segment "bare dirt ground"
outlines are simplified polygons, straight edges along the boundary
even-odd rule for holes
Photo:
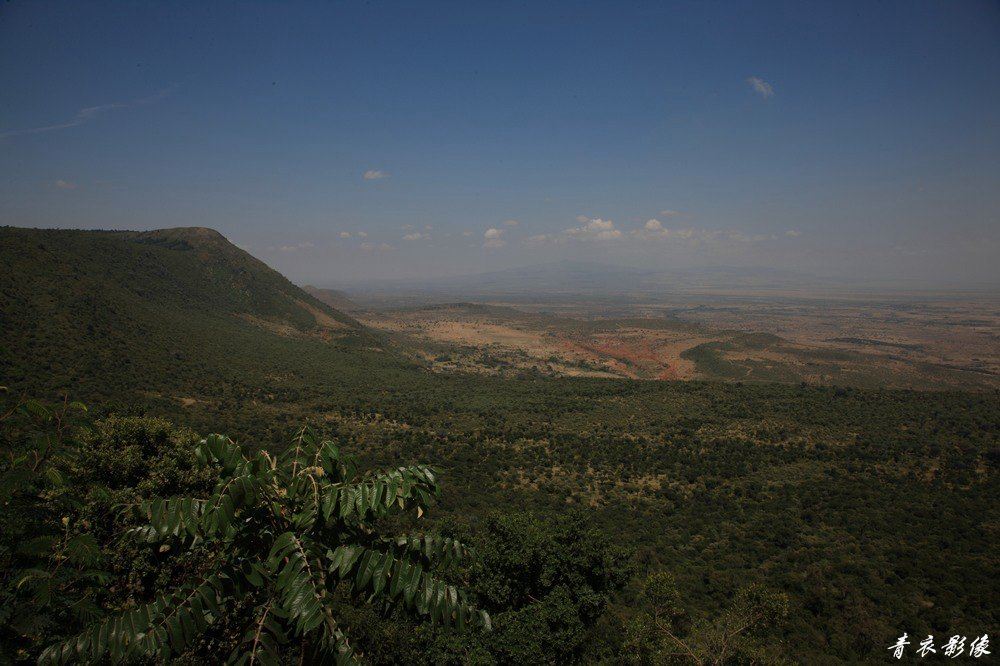
[[[624,379],[786,381],[928,389],[953,388],[987,389],[1000,387],[1000,297],[874,297],[814,298],[728,294],[690,296],[618,303],[613,306],[585,299],[536,302],[437,305],[368,313],[360,318],[367,326],[387,332],[438,371],[460,371],[507,375],[529,372],[549,375],[618,377]]]

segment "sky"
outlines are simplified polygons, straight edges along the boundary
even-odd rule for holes
[[[179,226],[209,226],[295,280],[329,286],[378,278],[430,278],[573,260],[670,270],[706,267],[773,267],[818,275],[931,286],[1000,285],[1000,3],[970,0],[875,2],[399,2],[0,2],[0,225],[143,230]]]

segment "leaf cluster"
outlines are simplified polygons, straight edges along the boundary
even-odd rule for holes
[[[203,554],[199,569],[189,582],[95,624],[70,639],[52,645],[41,654],[40,664],[57,664],[75,660],[90,661],[169,660],[193,650],[219,625],[241,620],[240,639],[226,657],[233,663],[279,663],[281,654],[293,651],[312,661],[352,662],[356,655],[336,611],[335,594],[345,593],[355,600],[400,607],[439,624],[490,629],[490,615],[472,605],[465,592],[439,577],[442,569],[470,556],[470,549],[459,542],[423,534],[386,537],[378,528],[380,521],[397,512],[424,512],[439,491],[435,472],[422,464],[366,474],[330,440],[321,440],[310,427],[302,427],[285,453],[276,456],[262,450],[249,454],[224,435],[212,435],[201,441],[194,454],[199,464],[218,470],[216,486],[203,497],[153,498],[134,507],[146,522],[130,530],[129,536],[163,552],[186,550]]]

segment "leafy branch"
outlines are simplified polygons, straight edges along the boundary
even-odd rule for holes
[[[474,555],[470,549],[456,540],[428,535],[387,536],[378,533],[376,521],[395,512],[415,509],[421,516],[439,492],[435,472],[426,466],[399,467],[381,472],[360,474],[354,461],[329,440],[320,441],[310,427],[299,429],[287,454],[275,458],[264,451],[249,455],[226,436],[212,435],[201,441],[194,454],[201,465],[217,468],[219,477],[209,497],[156,498],[139,507],[147,523],[130,533],[144,544],[173,543],[206,552],[208,574],[199,582],[160,596],[156,601],[126,611],[86,629],[77,636],[46,648],[38,663],[60,664],[75,660],[120,662],[137,656],[165,660],[184,654],[220,617],[243,618],[235,609],[247,598],[256,605],[239,633],[243,637],[229,661],[240,664],[274,664],[294,637],[302,658],[324,658],[347,664],[356,656],[337,616],[332,592],[344,584],[363,600],[397,605],[432,621],[464,629],[468,627],[491,628],[489,614],[472,606],[464,592],[433,574]]]

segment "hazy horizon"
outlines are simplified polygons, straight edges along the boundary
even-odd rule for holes
[[[323,289],[344,290],[353,293],[388,291],[485,297],[512,290],[525,295],[533,291],[543,295],[555,290],[580,296],[621,294],[625,292],[679,294],[691,288],[710,286],[711,290],[724,291],[728,288],[735,291],[774,290],[782,287],[804,295],[812,292],[817,295],[852,294],[921,294],[967,292],[971,294],[983,292],[999,296],[1000,282],[928,282],[917,279],[895,278],[882,279],[839,277],[791,269],[738,265],[701,265],[684,268],[672,268],[668,266],[638,266],[572,259],[565,259],[541,263],[519,265],[492,270],[446,273],[406,278],[387,277],[334,279],[293,279],[295,283]],[[589,278],[586,286],[571,288],[568,283],[576,274]],[[688,278],[709,278],[708,283],[688,284],[677,281]],[[644,282],[627,282],[630,275],[643,278]],[[544,280],[558,280],[558,285],[548,284]],[[487,288],[480,283],[487,279]]]
[[[374,280],[425,280],[573,261],[671,271],[711,268],[777,268],[828,278],[937,287],[1000,285],[1000,6],[992,2],[764,3],[599,4],[509,8],[359,3],[222,6],[42,3],[5,3],[0,12],[0,57],[20,65],[0,71],[7,102],[0,117],[0,220],[14,226],[132,229],[210,226],[296,282],[330,286]]]

